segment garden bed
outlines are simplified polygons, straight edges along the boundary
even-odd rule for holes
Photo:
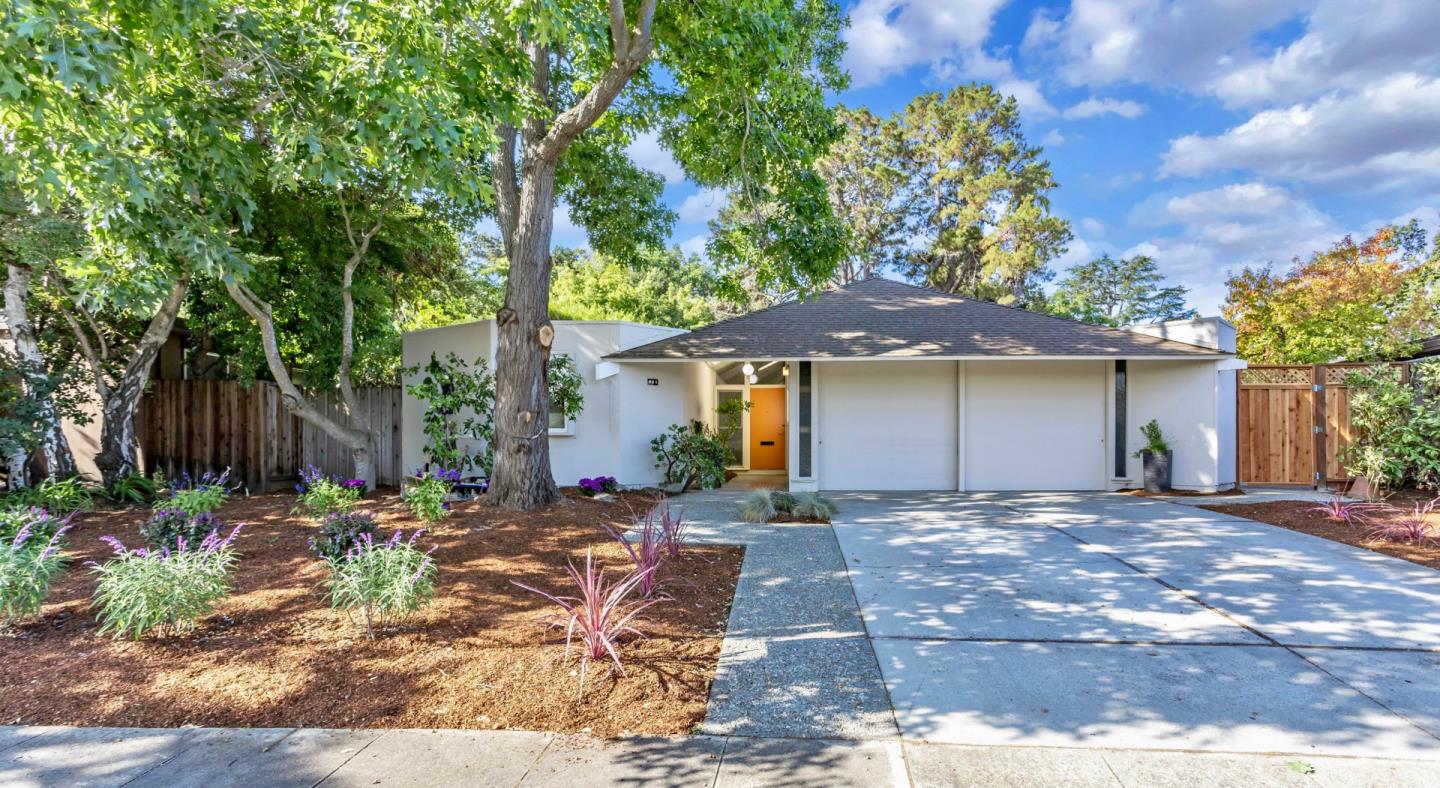
[[[1370,527],[1363,523],[1351,524],[1329,519],[1316,509],[1318,503],[1303,501],[1271,501],[1260,503],[1201,505],[1200,508],[1254,520],[1396,557],[1440,570],[1440,545],[1433,540],[1421,545],[1410,544],[1375,538],[1370,532]],[[1429,496],[1402,494],[1391,498],[1389,505],[1400,508],[1378,510],[1366,514],[1373,521],[1393,520],[1408,512],[1413,503],[1429,500]],[[1429,518],[1440,534],[1440,511]]]
[[[41,618],[0,637],[0,723],[167,727],[184,725],[262,727],[506,728],[595,733],[687,734],[702,720],[743,552],[739,547],[692,546],[666,565],[661,576],[679,578],[667,588],[674,598],[645,610],[640,628],[648,637],[628,640],[621,651],[627,674],[608,674],[606,665],[593,664],[582,696],[576,661],[562,662],[564,630],[548,630],[538,619],[557,610],[550,602],[514,586],[512,580],[567,595],[566,560],[582,566],[587,545],[614,577],[629,569],[628,557],[603,528],[628,526],[632,506],[642,512],[650,498],[629,492],[613,502],[573,498],[541,512],[519,513],[490,509],[477,502],[455,504],[453,515],[422,538],[422,545],[437,545],[437,599],[413,617],[368,642],[357,623],[327,604],[325,566],[306,549],[315,526],[291,512],[295,496],[274,494],[230,501],[219,513],[227,524],[243,523],[232,590],[191,637],[136,642],[101,636],[88,600],[96,585],[86,561],[104,561],[111,552],[98,538],[112,534],[134,543],[147,509],[78,514],[67,551],[74,559],[51,593]],[[386,534],[395,527],[410,532],[417,524],[397,495],[389,494],[362,501]]]

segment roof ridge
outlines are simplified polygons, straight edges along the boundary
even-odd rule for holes
[[[1123,333],[1127,335],[1145,337],[1163,342],[1171,342],[1208,350],[1217,350],[1208,346],[1134,331],[1132,327],[1116,327],[1089,323],[1078,319],[1027,309],[1023,307],[1006,305],[985,299],[951,293],[931,286],[896,280],[885,280],[893,283],[919,290],[947,296],[981,305],[1018,312],[1093,329]],[[862,282],[883,277],[870,277]]]

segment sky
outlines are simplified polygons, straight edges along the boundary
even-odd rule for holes
[[[986,81],[1019,100],[1027,140],[1042,145],[1060,186],[1051,193],[1053,210],[1071,223],[1074,237],[1056,272],[1101,255],[1150,254],[1167,277],[1190,288],[1190,304],[1205,314],[1219,314],[1227,272],[1270,261],[1280,267],[1349,235],[1418,217],[1432,233],[1440,223],[1440,7],[1438,0],[1079,0],[1039,4],[993,0],[847,0],[846,63],[852,86],[834,100],[889,115],[915,96],[972,81]],[[665,199],[679,215],[671,240],[687,251],[703,252],[709,220],[720,210],[724,196],[696,187],[652,138],[640,138],[629,149],[634,161],[666,177]],[[585,234],[560,212],[554,242],[578,246]]]

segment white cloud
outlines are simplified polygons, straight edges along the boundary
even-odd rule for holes
[[[1065,140],[1063,134],[1057,129],[1051,129],[1041,138],[1041,144],[1045,147],[1055,147],[1061,145]]]
[[[727,201],[727,195],[724,189],[714,188],[704,188],[686,198],[680,205],[676,211],[680,222],[696,224],[705,223],[717,217]]]
[[[1272,263],[1283,266],[1296,256],[1302,256],[1326,246],[1344,233],[1336,220],[1301,197],[1272,184],[1253,180],[1175,196],[1158,195],[1141,203],[1130,214],[1130,225],[1163,230],[1150,238],[1124,251],[1121,256],[1144,254],[1154,257],[1159,268],[1171,279],[1191,289],[1191,305],[1210,315],[1217,312],[1225,294],[1224,281],[1228,273],[1249,265]]]
[[[1053,268],[1063,276],[1065,271],[1078,264],[1088,262],[1098,256],[1087,242],[1083,238],[1075,237],[1067,245],[1067,251],[1053,261]]]
[[[992,82],[1002,94],[1014,96],[1024,112],[1036,118],[1055,114],[1055,109],[1044,96],[1038,82],[1018,76],[1010,59],[985,52],[984,45],[992,29],[994,17],[1008,0],[860,0],[850,14],[850,26],[844,33],[847,47],[844,64],[851,75],[854,88],[875,85],[917,66],[928,66],[938,81],[952,83],[967,79]]]
[[[684,170],[660,143],[656,132],[645,132],[636,136],[627,148],[627,155],[638,166],[661,175],[667,184],[681,183],[685,178]]]
[[[1372,188],[1408,186],[1432,189],[1440,187],[1440,79],[1402,72],[1354,93],[1332,93],[1314,102],[1259,112],[1244,123],[1215,136],[1189,135],[1174,140],[1163,157],[1162,174],[1188,176],[1247,169],[1271,178],[1319,182],[1341,182]]]
[[[1104,235],[1106,228],[1104,223],[1098,219],[1093,217],[1084,217],[1077,222],[1084,233],[1094,236]]]
[[[1145,112],[1145,107],[1137,102],[1130,100],[1120,100],[1111,98],[1097,99],[1092,97],[1084,100],[1068,108],[1062,113],[1065,118],[1072,119],[1079,119],[1090,118],[1107,114],[1114,114],[1127,119],[1135,119]]]
[[[703,257],[706,252],[706,246],[709,240],[709,234],[700,234],[687,239],[679,244],[682,253],[689,255],[699,255]]]
[[[1416,6],[1403,2],[1381,3],[1370,0],[1328,0],[1317,4],[1314,11],[1305,21],[1305,31],[1300,37],[1268,54],[1239,60],[1214,79],[1209,89],[1232,106],[1252,106],[1279,101],[1288,102],[1307,99],[1340,87],[1357,88],[1398,71],[1420,70],[1432,73],[1440,60],[1440,52],[1435,43],[1440,36],[1440,14],[1419,12]]]

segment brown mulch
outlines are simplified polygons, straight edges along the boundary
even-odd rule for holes
[[[89,600],[95,585],[85,561],[103,561],[111,553],[98,537],[112,533],[132,547],[140,544],[137,529],[147,513],[143,509],[78,514],[67,551],[75,559],[53,590],[40,618],[0,638],[0,723],[157,727],[173,726],[463,728],[583,731],[599,735],[688,733],[702,720],[743,552],[739,547],[691,546],[662,571],[671,599],[642,612],[644,639],[628,638],[621,651],[625,676],[592,663],[583,696],[579,694],[578,662],[561,660],[565,630],[548,629],[538,620],[559,608],[511,584],[514,579],[554,593],[569,594],[566,560],[582,566],[587,545],[616,578],[629,561],[601,526],[623,527],[649,500],[636,493],[611,502],[572,498],[541,512],[519,513],[490,509],[477,502],[456,503],[454,514],[421,540],[438,547],[437,599],[413,617],[368,641],[357,621],[327,604],[324,565],[306,549],[315,526],[291,513],[294,495],[266,495],[231,501],[219,513],[227,524],[243,523],[231,592],[189,638],[133,641],[100,636]],[[365,502],[386,535],[396,527],[409,531],[418,525],[398,497],[390,493]]]
[[[1363,523],[1352,525],[1330,519],[1315,509],[1317,503],[1302,501],[1272,501],[1261,503],[1205,505],[1198,507],[1221,513],[1229,514],[1278,526],[1396,557],[1440,570],[1440,544],[1433,540],[1420,546],[1374,538],[1370,535],[1370,526]],[[1388,502],[1390,506],[1400,508],[1380,509],[1366,514],[1373,521],[1393,520],[1403,512],[1409,512],[1414,501],[1430,500],[1430,496],[1394,495]],[[1440,530],[1440,511],[1430,518]]]

